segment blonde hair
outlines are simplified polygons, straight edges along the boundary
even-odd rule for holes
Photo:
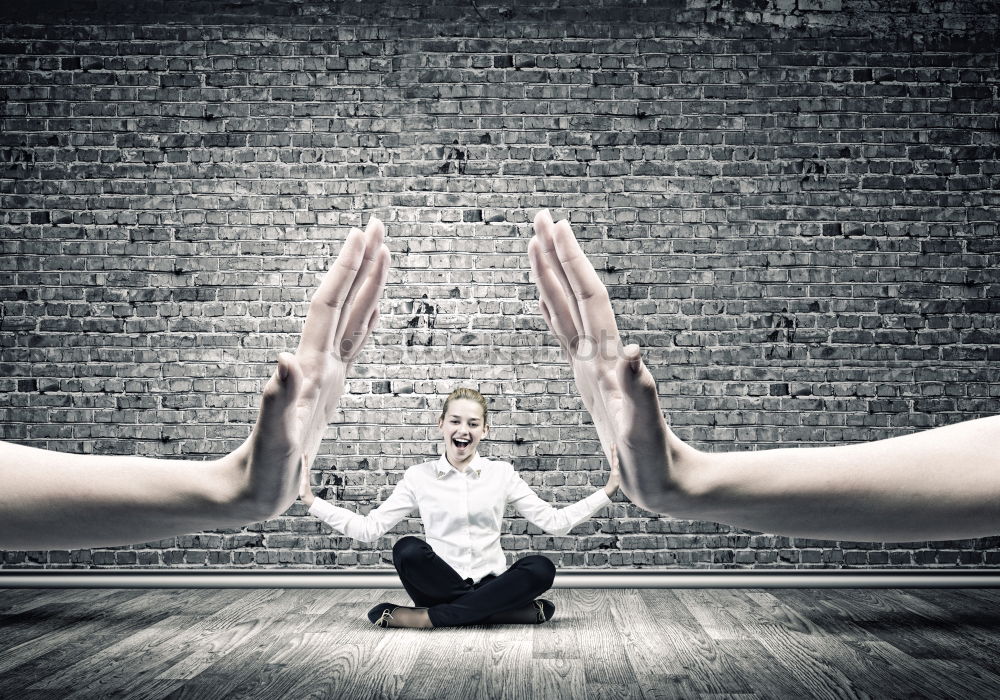
[[[463,399],[475,401],[480,405],[483,411],[483,421],[485,425],[488,421],[488,406],[486,398],[479,392],[473,389],[461,387],[455,390],[445,399],[440,418],[442,421],[445,417],[450,401]]]

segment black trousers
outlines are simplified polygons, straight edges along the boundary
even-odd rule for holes
[[[400,539],[393,548],[393,563],[407,592],[418,607],[426,607],[432,624],[436,627],[488,624],[492,615],[526,606],[542,593],[552,587],[556,567],[548,558],[537,555],[527,556],[517,561],[500,576],[488,575],[475,584],[469,579],[462,579],[456,571],[435,553],[428,543],[412,535]]]

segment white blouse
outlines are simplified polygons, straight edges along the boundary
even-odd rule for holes
[[[564,535],[611,502],[602,487],[581,501],[563,508],[554,508],[541,499],[508,463],[486,459],[476,454],[465,472],[459,472],[444,457],[410,467],[387,499],[365,517],[317,498],[308,511],[346,536],[365,542],[375,541],[417,508],[422,519],[427,544],[462,577],[478,581],[488,574],[499,575],[506,570],[506,560],[500,544],[500,530],[506,504],[510,503],[526,519],[551,535]]]

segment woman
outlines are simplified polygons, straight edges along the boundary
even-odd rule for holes
[[[365,517],[316,498],[309,487],[309,471],[303,470],[300,495],[310,512],[344,535],[366,542],[376,540],[415,509],[419,510],[428,541],[406,535],[393,546],[393,562],[405,589],[417,607],[395,606],[385,602],[368,611],[369,620],[381,627],[425,628],[479,624],[541,623],[551,619],[555,606],[549,601],[535,598],[551,587],[556,569],[549,559],[538,555],[523,557],[508,568],[500,543],[500,529],[506,504],[511,503],[521,515],[550,534],[563,535],[610,503],[610,497],[618,490],[619,478],[615,460],[607,485],[581,501],[559,510],[548,505],[517,475],[510,463],[485,459],[477,453],[477,445],[489,433],[487,401],[479,392],[461,387],[447,397],[438,422],[444,448],[441,458],[410,467],[385,502]]]

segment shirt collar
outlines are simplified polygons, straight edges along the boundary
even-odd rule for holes
[[[436,476],[437,479],[441,479],[451,472],[459,472],[448,461],[443,453],[435,464]],[[476,452],[476,453],[468,466],[466,472],[471,471],[476,478],[480,478],[481,472],[487,461]]]

